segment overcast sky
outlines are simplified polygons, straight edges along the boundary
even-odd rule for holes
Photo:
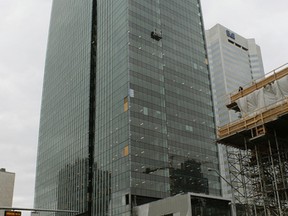
[[[40,108],[42,86],[49,20],[52,0],[0,0],[0,123],[0,166],[9,171],[16,173],[13,207],[33,207],[34,182]],[[287,23],[288,17],[288,0],[282,0],[202,0],[202,7],[206,29],[210,28],[216,24],[220,23],[243,37],[256,39],[256,43],[261,47],[265,73],[288,62],[288,27]]]

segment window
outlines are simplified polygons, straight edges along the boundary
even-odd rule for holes
[[[126,155],[127,157],[129,153],[129,149],[128,146],[125,146],[123,150],[122,154],[125,158]]]
[[[124,112],[127,112],[128,110],[128,97],[125,97],[124,100]]]
[[[125,197],[125,204],[128,205],[129,203],[129,194],[126,194]]]
[[[143,107],[143,113],[144,115],[148,115],[148,108],[147,107]]]

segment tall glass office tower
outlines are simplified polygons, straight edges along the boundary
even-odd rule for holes
[[[40,126],[35,193],[35,208],[71,209],[91,215],[133,215],[133,206],[145,203],[180,193],[193,192],[220,196],[221,191],[219,176],[215,173],[206,171],[208,167],[218,169],[218,162],[210,80],[207,65],[207,60],[200,0],[58,0],[53,2],[45,71]]]

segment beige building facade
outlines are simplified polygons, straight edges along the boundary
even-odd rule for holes
[[[0,206],[3,207],[12,207],[13,197],[14,186],[15,178],[15,173],[5,171],[7,170],[3,168],[0,168]]]

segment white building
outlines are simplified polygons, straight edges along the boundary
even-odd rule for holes
[[[226,107],[227,97],[228,94],[239,89],[239,87],[250,83],[254,80],[264,76],[264,71],[260,47],[255,43],[255,39],[247,39],[239,35],[227,28],[219,24],[206,31],[206,38],[209,62],[211,77],[214,101],[215,108],[216,122],[217,126],[221,126],[237,119],[237,115],[233,112],[229,113]]]
[[[223,198],[220,197],[196,193],[188,193],[186,194],[178,194],[174,196],[163,199],[138,206],[134,208],[135,215],[142,216],[190,216],[205,215],[222,216],[226,216],[231,215],[231,211],[233,211],[232,205],[233,205],[232,200]]]
[[[4,168],[1,168],[0,171],[0,206],[3,207],[12,207],[13,196],[14,186],[15,177],[15,173],[7,172],[6,171]]]
[[[206,31],[206,38],[208,55],[212,86],[214,106],[216,126],[222,126],[239,118],[240,114],[233,111],[229,111],[226,107],[228,100],[228,94],[237,91],[242,87],[264,76],[264,71],[260,47],[255,43],[255,39],[247,39],[239,35],[233,31],[219,24]],[[229,181],[226,148],[219,146],[219,155],[221,174]],[[228,196],[230,188],[224,181],[222,181],[223,195],[227,197]]]

